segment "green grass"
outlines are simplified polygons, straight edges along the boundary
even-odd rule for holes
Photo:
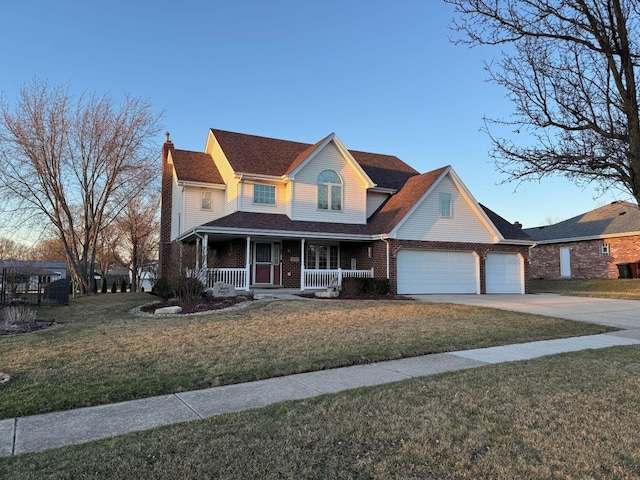
[[[246,309],[197,316],[162,318],[135,316],[127,313],[132,307],[151,301],[153,297],[143,294],[107,294],[74,299],[70,307],[39,310],[39,318],[54,318],[63,323],[63,328],[17,336],[0,336],[0,371],[10,374],[12,381],[0,385],[0,419],[121,401],[301,372],[425,354],[611,331],[606,327],[539,316],[467,306],[434,304],[411,301],[317,301],[313,300],[258,302]]]
[[[621,299],[640,300],[640,279],[541,279],[531,281],[531,287],[532,293],[555,293],[563,295],[569,295]]]
[[[377,386],[198,421],[40,453],[0,459],[0,478],[15,480],[40,479],[123,479],[142,478],[165,479],[422,479],[431,478],[454,479],[634,479],[640,477],[640,408],[640,347],[632,346],[551,356],[529,361],[508,363]]]

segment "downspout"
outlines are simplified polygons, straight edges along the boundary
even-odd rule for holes
[[[382,241],[385,242],[386,246],[386,278],[390,280],[390,244],[388,240],[384,238],[381,238]]]
[[[246,291],[250,291],[250,270],[251,254],[250,250],[251,242],[251,237],[247,236],[246,241],[246,245],[245,268],[245,283],[244,287]]]
[[[306,287],[305,282],[305,240],[303,237],[301,240],[301,263],[300,261],[301,272],[300,287],[301,291],[305,291]]]
[[[195,256],[196,254],[195,263],[195,270],[197,273],[200,269],[199,254],[200,253],[202,252],[198,252],[199,248],[202,244],[204,240],[204,237],[199,234],[195,231],[194,230],[194,235],[196,238],[196,245]]]

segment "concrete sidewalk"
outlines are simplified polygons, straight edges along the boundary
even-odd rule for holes
[[[201,419],[221,414],[262,407],[283,401],[303,399],[365,386],[371,386],[440,373],[479,367],[484,365],[529,359],[566,352],[615,346],[640,344],[640,328],[589,336],[550,340],[432,355],[305,373],[253,382],[180,393],[106,405],[11,419],[0,420],[0,457],[41,451],[110,437],[176,423]]]

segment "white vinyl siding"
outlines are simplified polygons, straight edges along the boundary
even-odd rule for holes
[[[253,185],[253,204],[261,204],[274,205],[276,204],[275,197],[275,186],[271,185],[257,184],[257,183]]]
[[[486,259],[485,267],[486,277],[486,293],[507,293],[524,294],[523,259],[521,255],[510,253],[488,253]]]
[[[181,233],[189,229],[203,224],[224,216],[225,195],[223,190],[217,189],[206,190],[211,193],[211,210],[205,210],[201,208],[202,193],[203,189],[198,187],[192,187],[186,186],[184,189],[184,212],[182,220]]]
[[[326,147],[319,152],[296,174],[292,197],[291,216],[293,220],[314,221],[337,223],[347,223],[362,224],[366,223],[366,186],[363,181],[347,162],[333,143],[329,143]],[[323,210],[317,208],[318,177],[324,170],[333,170],[342,178],[342,207],[341,211]]]
[[[243,182],[239,184],[239,195],[240,201],[239,210],[243,211],[261,213],[282,214],[286,214],[285,193],[284,185],[275,185],[275,204],[262,204],[254,202],[254,183]]]
[[[239,210],[241,205],[241,197],[240,199],[241,191],[241,184],[238,179],[233,178],[227,183],[225,209],[225,216],[235,212]]]
[[[479,275],[478,256],[471,252],[459,251],[409,250],[399,250],[397,257],[397,290],[399,294],[446,294],[479,293]]]
[[[440,181],[437,186],[399,228],[397,234],[397,239],[430,241],[488,243],[492,243],[496,241],[493,234],[481,220],[448,176]],[[446,193],[450,195],[450,208],[454,218],[440,218],[440,193]]]
[[[389,196],[388,194],[376,192],[372,192],[368,191],[367,194],[367,210],[366,215],[368,219],[372,214],[386,201]]]
[[[205,150],[205,152],[211,155],[217,168],[221,175],[224,182],[228,184],[234,180],[235,173],[231,167],[224,153],[217,142],[213,142],[213,135],[210,131]]]

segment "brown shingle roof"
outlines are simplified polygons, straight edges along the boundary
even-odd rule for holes
[[[538,241],[550,242],[556,240],[575,238],[596,237],[607,235],[622,235],[640,231],[640,210],[636,204],[623,201],[615,201],[609,204],[577,216],[552,225],[524,229],[528,235]]]
[[[225,184],[211,156],[208,154],[190,151],[173,149],[172,156],[174,166],[178,180],[216,184]]]
[[[377,186],[399,190],[409,178],[420,173],[395,156],[356,151],[350,150],[351,154]]]
[[[291,220],[286,214],[272,214],[238,211],[224,217],[214,220],[203,225],[205,227],[213,227],[262,230],[326,234],[326,233],[352,235],[370,235],[369,226],[364,224],[350,224],[308,221],[297,221]]]
[[[235,172],[277,176],[281,176],[291,171],[305,159],[326,137],[315,144],[302,143],[238,133],[221,130],[211,129]],[[381,188],[399,189],[410,176],[418,175],[417,171],[395,156],[355,151],[349,151],[371,179]]]
[[[211,129],[232,167],[235,172],[277,176],[282,176],[301,153],[311,146],[308,144],[238,133],[221,130]]]
[[[480,203],[480,206],[488,217],[506,240],[517,240],[532,241],[532,238],[521,228],[514,225],[485,206]]]
[[[384,204],[377,213],[372,216],[369,223],[373,232],[378,233],[389,233],[427,191],[448,167],[444,167],[422,174],[413,176],[407,180],[403,187]]]

